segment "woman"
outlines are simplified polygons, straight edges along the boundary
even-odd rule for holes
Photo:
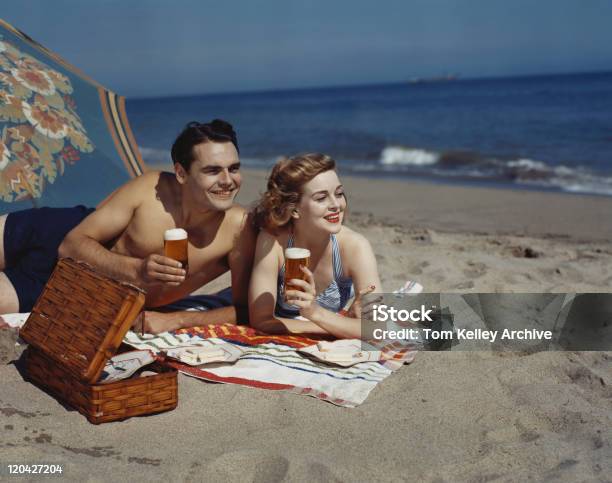
[[[361,295],[371,291],[382,291],[375,257],[367,238],[342,225],[347,204],[344,190],[335,170],[335,160],[323,154],[307,154],[281,160],[275,165],[270,176],[267,189],[255,210],[255,222],[261,230],[258,236],[254,265],[249,291],[250,325],[267,333],[303,333],[330,334],[339,338],[359,338],[361,334],[358,303],[346,316],[339,314],[354,293]],[[306,280],[293,279],[289,281],[293,288],[284,290],[284,250],[289,247],[307,248],[310,252],[310,267],[303,269]]]

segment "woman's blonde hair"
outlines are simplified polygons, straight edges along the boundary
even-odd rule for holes
[[[308,153],[279,160],[273,168],[268,180],[267,189],[256,206],[254,212],[254,223],[260,229],[264,229],[273,232],[292,223],[292,212],[298,204],[303,193],[303,186],[321,173],[335,169],[335,161],[329,156],[318,153]]]

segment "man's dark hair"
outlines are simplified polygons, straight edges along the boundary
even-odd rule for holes
[[[239,151],[236,134],[231,124],[223,120],[216,119],[208,123],[190,122],[186,126],[176,139],[171,150],[171,155],[173,162],[181,164],[186,171],[189,171],[190,166],[194,159],[193,150],[193,146],[210,141],[217,142],[231,142],[235,147],[237,151]]]

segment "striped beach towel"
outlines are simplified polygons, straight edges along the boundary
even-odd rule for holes
[[[363,403],[373,389],[386,378],[405,363],[414,360],[415,352],[403,346],[392,346],[380,348],[388,359],[380,362],[365,362],[349,367],[332,366],[306,356],[296,350],[317,343],[317,339],[293,335],[274,336],[262,334],[249,327],[225,324],[183,329],[172,333],[166,332],[155,336],[147,335],[142,336],[129,331],[124,342],[137,349],[149,349],[157,352],[169,348],[192,345],[211,345],[228,342],[241,346],[244,352],[236,362],[229,364],[215,364],[195,367],[173,361],[169,363],[186,375],[213,382],[236,384],[271,390],[283,390],[313,397],[344,407],[355,407]]]

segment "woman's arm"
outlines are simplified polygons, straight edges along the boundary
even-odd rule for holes
[[[348,263],[344,265],[348,270],[347,275],[353,280],[354,290],[357,295],[367,290],[369,286],[373,286],[372,292],[382,294],[383,290],[378,271],[376,258],[369,242],[363,235],[351,231],[347,241],[346,250],[346,259]]]
[[[292,285],[301,287],[301,290],[287,290],[288,302],[300,308],[300,314],[325,332],[333,335],[338,338],[350,339],[355,338],[361,338],[361,319],[342,316],[321,307],[316,301],[316,295],[315,284],[312,272],[307,267],[301,267],[306,276],[306,280],[294,279],[291,280]]]
[[[348,253],[347,274],[353,281],[355,297],[352,302],[348,310],[349,316],[360,319],[364,318],[363,314],[372,311],[373,305],[381,301],[383,296],[371,297],[365,297],[373,293],[383,294],[383,288],[379,276],[376,258],[369,242],[365,237],[357,233],[351,231],[351,236],[349,240],[347,251]]]
[[[257,237],[256,248],[253,269],[249,286],[248,300],[250,325],[254,328],[270,334],[304,333],[317,334],[327,334],[326,330],[313,322],[275,317],[274,312],[276,303],[278,275],[282,259],[282,248],[275,237],[262,230]]]

